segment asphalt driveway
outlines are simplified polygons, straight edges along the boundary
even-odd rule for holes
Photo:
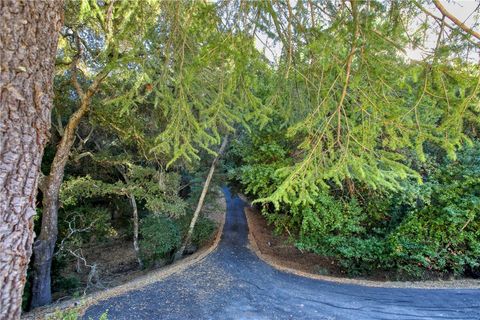
[[[245,203],[236,195],[232,195],[228,189],[224,189],[227,205],[226,221],[221,241],[217,249],[205,259],[185,270],[141,289],[103,301],[87,310],[84,319],[96,319],[108,308],[108,319],[290,319],[480,319],[480,290],[472,289],[406,289],[365,287],[356,285],[340,284],[306,278],[279,271],[260,260],[247,247],[248,228],[244,212]]]

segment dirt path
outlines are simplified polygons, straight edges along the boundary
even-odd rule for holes
[[[108,308],[109,319],[406,319],[480,319],[480,290],[468,289],[450,289],[436,290],[379,288],[329,282],[305,278],[276,270],[257,258],[255,254],[248,249],[248,228],[243,209],[245,204],[238,196],[230,194],[229,190],[224,189],[227,205],[227,216],[221,242],[217,250],[200,262],[179,273],[174,274],[159,282],[98,303],[87,310],[84,319],[96,319]]]

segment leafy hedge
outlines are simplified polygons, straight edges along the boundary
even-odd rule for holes
[[[476,143],[473,147],[460,151],[456,161],[449,161],[439,167],[419,190],[423,201],[418,205],[409,208],[407,215],[397,229],[388,236],[387,240],[391,250],[390,257],[395,263],[396,267],[411,273],[418,273],[424,269],[462,274],[466,268],[471,269],[477,268],[480,263],[480,144]]]

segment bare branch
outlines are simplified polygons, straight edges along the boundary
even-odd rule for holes
[[[71,65],[71,73],[72,71],[71,78],[72,84],[74,87],[77,93],[83,101],[85,95],[83,90],[80,85],[77,78],[77,66],[80,59],[82,55],[83,51],[78,33],[75,32],[74,34],[76,49],[77,47],[77,53],[74,58]]]
[[[462,29],[462,30],[480,40],[480,33],[477,32],[470,28],[461,21],[456,17],[446,10],[446,8],[441,4],[439,0],[433,0],[433,2],[443,15],[447,17],[456,25]]]
[[[444,21],[443,17],[440,17],[434,14],[430,11],[425,8],[417,2],[418,1],[413,0],[413,3],[423,12],[428,16],[429,16],[435,19],[440,25],[445,24],[443,25],[449,28],[449,29],[453,30],[456,28],[455,27],[445,21]],[[480,47],[480,43],[475,42],[471,40],[468,36],[464,35],[465,39],[472,44],[478,47]]]

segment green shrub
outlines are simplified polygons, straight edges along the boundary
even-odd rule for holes
[[[115,235],[115,231],[111,225],[111,216],[110,212],[107,208],[90,204],[63,209],[59,218],[59,236],[62,240],[66,238],[64,245],[71,248],[77,248],[90,242],[95,242],[104,240],[113,235]],[[71,229],[84,230],[80,232],[76,232],[72,235],[70,235]]]
[[[199,247],[205,244],[210,240],[212,239],[213,234],[216,229],[216,225],[215,222],[208,218],[204,217],[200,217],[197,221],[192,235],[192,240],[191,238],[192,243]]]
[[[81,304],[80,306],[72,308],[62,310],[58,309],[55,311],[53,315],[45,317],[47,318],[45,319],[52,320],[76,320],[80,318],[81,316],[81,310],[83,307]],[[98,320],[108,320],[108,309],[98,317]],[[91,317],[89,317],[88,320],[95,320]]]
[[[230,167],[229,173],[229,177],[239,182],[243,187],[246,194],[252,195],[258,197],[266,197],[273,193],[282,181],[283,176],[278,175],[277,170],[288,165],[292,164],[292,159],[287,156],[291,151],[285,142],[284,131],[279,128],[268,126],[241,140],[233,141],[229,152],[227,166]]]
[[[191,239],[191,243],[199,247],[203,245],[209,241],[212,237],[215,230],[216,230],[216,226],[215,222],[208,218],[200,216],[197,221]],[[176,220],[176,224],[177,223],[183,239],[186,235],[193,215],[192,214],[188,214]]]
[[[168,218],[154,215],[151,215],[141,220],[140,229],[140,249],[142,258],[148,263],[151,263],[159,259],[169,258],[175,249],[180,245],[181,239],[179,228],[175,222]]]
[[[480,271],[480,142],[475,142],[473,147],[459,150],[457,160],[446,160],[446,153],[432,144],[425,144],[426,159],[420,160],[416,153],[401,150],[407,164],[421,174],[424,183],[420,184],[414,178],[401,181],[401,191],[376,190],[355,180],[355,191],[349,194],[344,181],[343,188],[339,188],[338,182],[327,181],[327,185],[319,186],[317,194],[308,201],[301,201],[301,189],[298,195],[293,194],[279,200],[280,206],[276,209],[269,203],[261,203],[261,209],[268,222],[273,224],[277,232],[288,234],[297,247],[333,258],[350,274],[361,274],[380,269],[398,271],[398,275],[421,278],[429,273],[462,275],[466,270],[475,273]],[[268,198],[280,185],[283,180],[281,168],[288,166],[295,152],[290,150],[286,140],[278,140],[279,132],[273,129],[254,133],[233,143],[232,150],[235,166],[231,165],[230,177],[241,184],[244,192],[258,198]]]
[[[472,148],[465,149],[458,153],[458,161],[449,161],[433,173],[423,187],[423,203],[411,209],[408,215],[394,232],[388,238],[391,249],[391,258],[399,269],[415,274],[421,274],[423,270],[451,273],[458,275],[462,274],[466,268],[475,270],[480,264],[480,146],[478,143]]]
[[[300,229],[296,243],[297,247],[325,256],[335,258],[344,269],[351,274],[360,274],[382,266],[382,255],[385,250],[382,240],[370,229],[366,227],[370,218],[362,209],[355,198],[348,201],[336,198],[326,193],[321,193],[315,199],[315,203],[309,206],[301,205],[290,207],[291,216],[302,216]]]

